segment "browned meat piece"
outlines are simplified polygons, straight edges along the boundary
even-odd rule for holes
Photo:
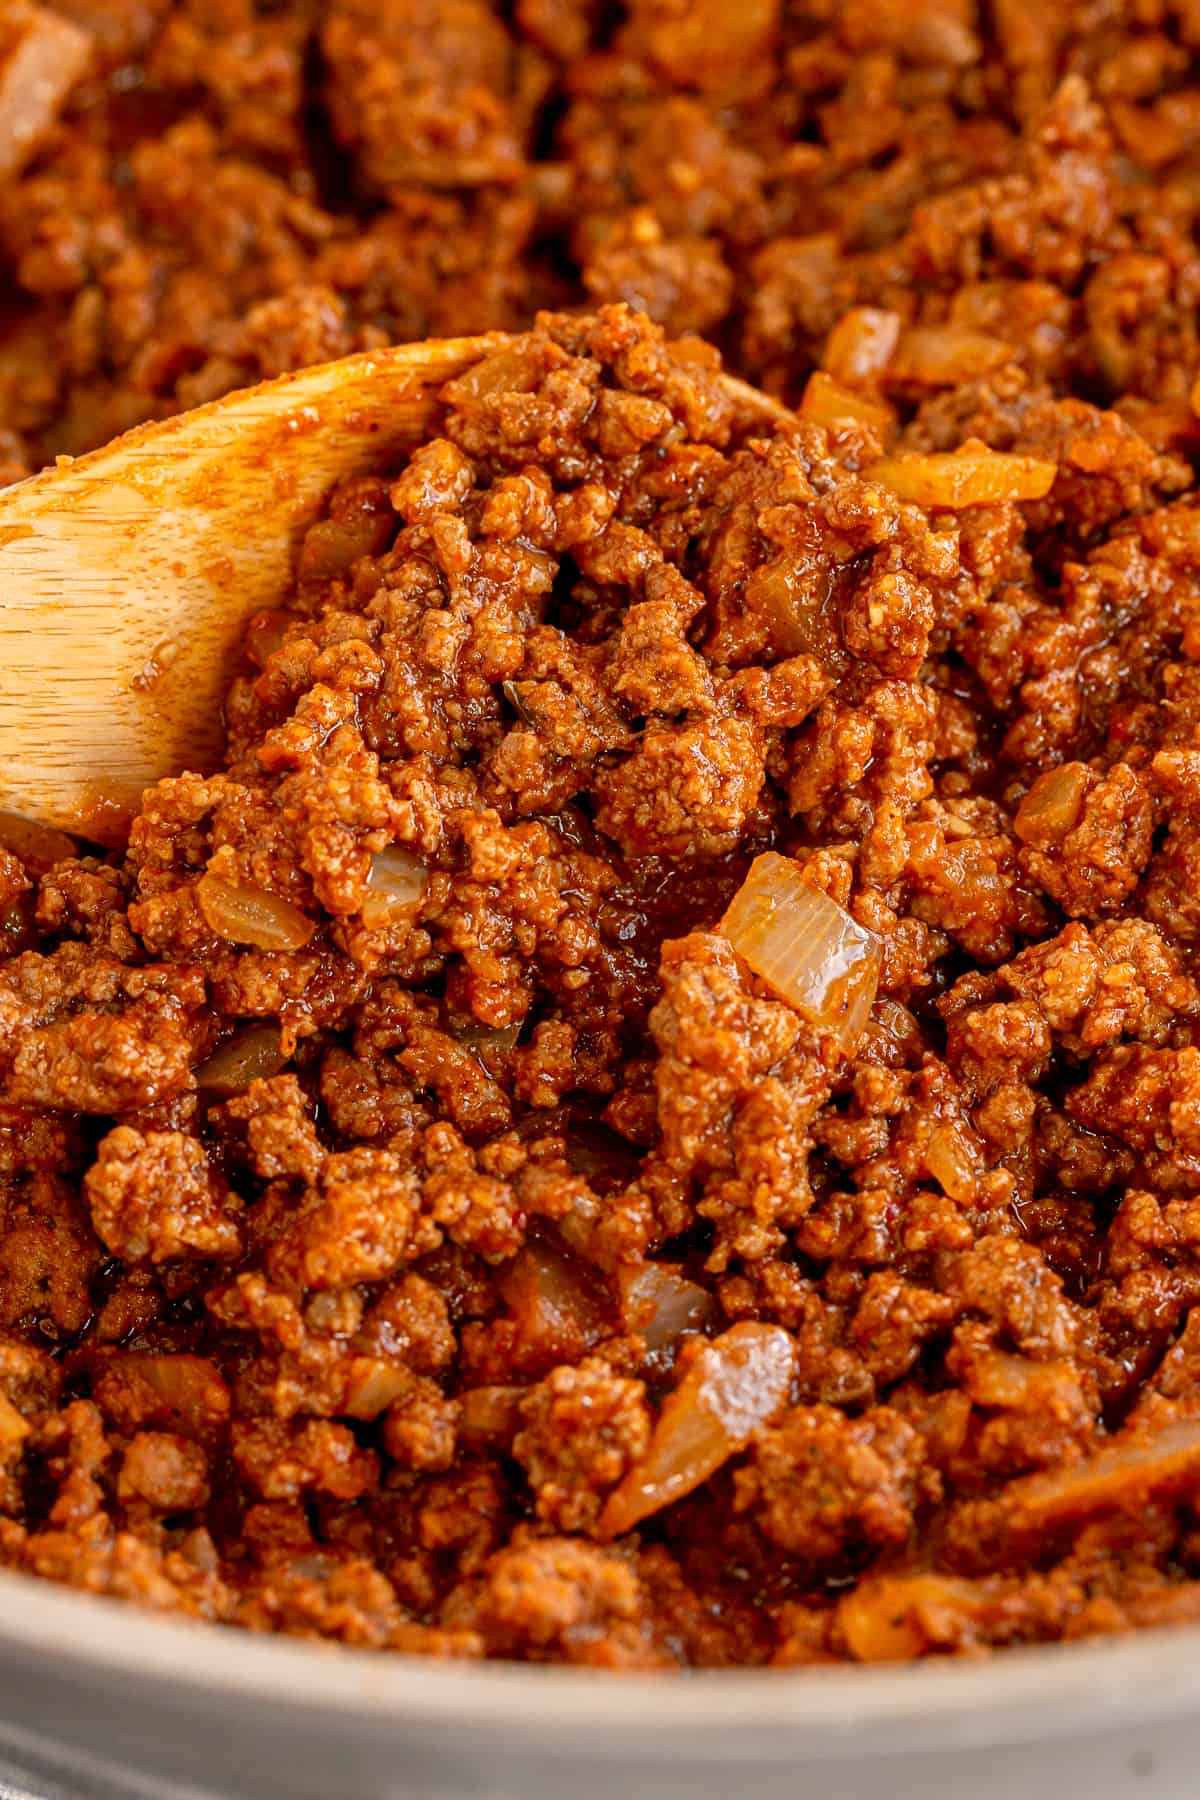
[[[163,1262],[186,1256],[235,1259],[242,1247],[236,1215],[239,1203],[221,1189],[198,1141],[179,1132],[140,1132],[121,1126],[102,1141],[97,1160],[84,1181],[95,1230],[107,1249],[126,1263]]]
[[[478,1630],[491,1653],[537,1660],[559,1660],[602,1668],[650,1669],[667,1665],[670,1659],[654,1643],[654,1623],[647,1594],[633,1566],[624,1557],[568,1538],[552,1537],[515,1543],[492,1559],[478,1588],[453,1595],[446,1611],[446,1623]]]
[[[207,1460],[199,1446],[187,1439],[162,1433],[142,1432],[133,1438],[125,1453],[118,1482],[118,1497],[126,1504],[141,1502],[159,1514],[199,1510],[206,1504],[210,1493]]]
[[[554,1371],[531,1391],[520,1407],[521,1428],[513,1442],[512,1454],[524,1467],[534,1493],[539,1517],[561,1531],[589,1531],[597,1521],[606,1495],[645,1451],[649,1440],[650,1426],[641,1383],[618,1377],[599,1359],[588,1359],[573,1368],[564,1366]]]
[[[864,1545],[877,1549],[904,1545],[914,1530],[923,1481],[928,1484],[923,1446],[912,1426],[885,1407],[873,1409],[851,1422],[839,1410],[827,1408],[798,1408],[763,1434],[737,1484],[738,1505],[754,1514],[773,1543],[817,1565]]]
[[[331,115],[340,139],[361,157],[364,172],[373,185],[385,189],[410,183],[449,188],[515,179],[520,174],[526,116],[540,86],[536,62],[514,42],[490,7],[479,0],[391,0],[382,6],[357,0],[335,0],[322,29],[322,43],[331,73]]]

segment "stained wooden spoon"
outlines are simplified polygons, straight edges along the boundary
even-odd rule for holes
[[[419,343],[355,355],[240,391],[188,413],[135,429],[101,450],[61,464],[0,493],[0,809],[105,842],[118,842],[144,788],[168,773],[217,766],[222,744],[221,702],[247,617],[287,594],[297,544],[339,478],[388,467],[432,433],[440,386],[510,340],[494,335]],[[785,409],[727,377],[743,401],[773,417]]]

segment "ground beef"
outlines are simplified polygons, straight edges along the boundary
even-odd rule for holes
[[[1200,994],[1200,576],[1196,30],[1185,6],[976,6],[969,0],[624,0],[335,0],[0,0],[0,480],[288,368],[429,334],[515,333],[443,391],[428,443],[335,491],[298,550],[294,588],[248,627],[219,771],[177,773],[148,792],[120,852],[0,818],[0,1561],[17,1570],[211,1621],[393,1650],[633,1669],[912,1658],[1200,1617]],[[227,910],[248,900],[283,923],[290,950],[240,942]]]
[[[644,1455],[650,1436],[642,1383],[615,1376],[606,1362],[595,1358],[573,1368],[562,1365],[529,1392],[520,1405],[521,1429],[513,1441],[512,1453],[525,1470],[535,1496],[538,1516],[570,1532],[593,1526],[600,1515],[602,1497]]]

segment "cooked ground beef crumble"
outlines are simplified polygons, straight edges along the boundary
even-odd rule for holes
[[[6,822],[0,847],[0,1564],[173,1613],[393,1650],[642,1669],[920,1657],[1200,1618],[1200,520],[1193,494],[1200,443],[1200,10],[1188,1],[636,0],[328,0],[0,0],[0,425],[6,478],[259,378],[384,342],[499,328],[517,335],[444,389],[437,432],[402,466],[342,484],[300,549],[294,590],[249,624],[220,773],[182,773],[149,791],[120,854]],[[780,402],[768,417],[722,378],[720,358]]]

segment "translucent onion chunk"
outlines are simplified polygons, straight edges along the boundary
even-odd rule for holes
[[[461,1410],[459,1429],[460,1440],[473,1449],[504,1447],[510,1443],[520,1425],[520,1403],[529,1390],[518,1385],[494,1384],[469,1389],[460,1396]]]
[[[1022,1541],[1040,1541],[1042,1534],[1115,1508],[1132,1511],[1144,1504],[1150,1495],[1195,1488],[1200,1481],[1200,1418],[1179,1419],[1153,1432],[1126,1429],[1102,1449],[1079,1462],[1015,1480],[1004,1489],[998,1502],[1006,1516],[1009,1537]]]
[[[978,1152],[963,1126],[957,1120],[947,1119],[934,1127],[929,1134],[924,1153],[924,1160],[929,1173],[939,1184],[948,1197],[961,1204],[970,1204],[976,1197],[982,1162]]]
[[[149,1389],[153,1405],[139,1409],[138,1421],[152,1429],[176,1432],[203,1442],[227,1429],[231,1406],[229,1388],[212,1361],[187,1353],[128,1351],[121,1358],[121,1390],[125,1391],[131,1382]]]
[[[1079,821],[1090,780],[1090,770],[1083,762],[1069,762],[1047,771],[1035,780],[1021,801],[1014,819],[1014,830],[1020,841],[1036,846],[1060,843]]]
[[[1011,360],[1013,352],[1008,344],[993,336],[966,328],[944,326],[912,328],[902,333],[887,368],[887,379],[925,386],[951,386],[985,376]]]
[[[984,1406],[1015,1410],[1041,1408],[1049,1416],[1067,1420],[1083,1406],[1079,1376],[1071,1363],[1064,1360],[1037,1362],[1026,1356],[997,1350],[988,1350],[972,1356],[965,1370],[963,1385],[971,1399]]]
[[[768,48],[777,30],[778,6],[771,0],[689,0],[688,5],[649,8],[643,29],[651,63],[662,71],[669,81],[704,89],[722,85],[730,69],[741,69],[754,63]]]
[[[244,1092],[256,1080],[269,1078],[279,1073],[287,1061],[282,1051],[280,1028],[275,1023],[247,1026],[219,1046],[195,1072],[195,1081],[198,1088],[220,1096],[230,1096]]]
[[[837,383],[846,384],[873,380],[886,368],[900,338],[901,322],[899,313],[871,307],[856,307],[847,311],[833,328],[826,343],[822,359],[823,368]]]
[[[305,536],[298,563],[298,582],[301,587],[323,586],[335,578],[346,574],[363,557],[381,555],[395,532],[397,521],[390,509],[380,508],[376,510],[363,510],[345,518],[326,518],[315,523]]]
[[[810,377],[799,407],[801,416],[826,426],[842,425],[851,421],[869,426],[886,436],[896,421],[891,407],[841,385],[825,372],[817,369]]]
[[[600,1535],[610,1538],[625,1534],[645,1518],[691,1493],[749,1443],[755,1432],[787,1402],[793,1369],[793,1343],[783,1328],[749,1320],[736,1325],[704,1347],[691,1362],[679,1384],[665,1402],[645,1456],[610,1495],[600,1522]]]
[[[867,1023],[880,974],[881,946],[875,934],[858,924],[846,910],[824,893],[808,887],[793,859],[772,852],[757,857],[718,927],[757,975],[808,1019],[834,1035],[844,1055],[852,1054]]]
[[[379,927],[390,923],[401,909],[417,905],[425,894],[428,877],[428,869],[412,852],[399,845],[392,845],[372,857],[368,880],[368,893],[362,909],[364,921],[368,926]]]
[[[278,609],[263,609],[254,615],[247,624],[243,642],[247,656],[260,669],[264,669],[272,656],[278,651],[284,641],[291,620],[287,613]]]
[[[775,653],[783,656],[816,655],[828,673],[836,673],[846,662],[841,634],[840,615],[841,583],[832,571],[811,568],[805,559],[784,553],[761,565],[746,581],[743,598],[750,614],[766,622]]]
[[[19,0],[11,0],[5,9],[0,47],[0,177],[13,177],[24,165],[54,125],[70,90],[83,74],[92,56],[92,36],[49,8]]]
[[[912,1660],[932,1645],[955,1643],[986,1604],[988,1591],[981,1592],[972,1582],[957,1577],[929,1573],[904,1576],[887,1576],[867,1579],[842,1597],[837,1610],[838,1624],[854,1659],[866,1663]]]
[[[598,1279],[584,1262],[544,1239],[531,1239],[504,1268],[497,1272],[496,1285],[512,1312],[519,1346],[528,1353],[540,1353],[556,1360],[571,1360],[612,1329],[611,1302]]]
[[[350,1360],[339,1412],[359,1420],[374,1420],[395,1400],[411,1392],[414,1384],[412,1373],[403,1365],[394,1365],[369,1357],[357,1357]]]
[[[478,361],[446,385],[442,395],[448,405],[456,407],[466,402],[485,400],[497,394],[529,392],[535,387],[541,371],[535,356],[520,346],[505,346]]]
[[[931,508],[953,508],[1041,499],[1049,492],[1057,473],[1057,464],[1030,456],[997,452],[982,446],[965,448],[952,453],[905,454],[883,457],[863,471],[863,478],[888,488],[899,500]]]
[[[641,1152],[626,1139],[600,1121],[571,1117],[566,1134],[566,1156],[571,1172],[584,1176],[589,1186],[597,1195],[606,1196],[626,1187],[634,1180],[641,1161]]]
[[[232,882],[209,871],[197,882],[196,895],[198,904],[205,921],[216,934],[229,941],[268,951],[296,951],[308,944],[314,934],[315,924],[295,905],[252,884]]]
[[[673,1348],[684,1333],[702,1330],[713,1319],[716,1309],[714,1298],[707,1290],[683,1277],[679,1265],[648,1262],[635,1268],[623,1268],[618,1272],[617,1281],[621,1302],[622,1320],[625,1330],[640,1335],[650,1353]]]

